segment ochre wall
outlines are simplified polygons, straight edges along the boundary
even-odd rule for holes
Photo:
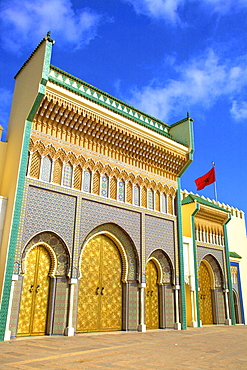
[[[26,65],[19,73],[16,78],[16,80],[8,129],[7,140],[8,143],[6,153],[5,163],[0,190],[0,195],[8,198],[8,202],[3,233],[2,243],[0,253],[0,289],[2,290],[6,259],[12,220],[14,203],[17,185],[22,148],[23,136],[26,120],[31,110],[39,89],[39,85],[42,77],[45,53],[46,51],[46,41],[43,41]]]

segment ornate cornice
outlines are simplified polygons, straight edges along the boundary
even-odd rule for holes
[[[33,122],[33,129],[65,141],[91,150],[100,154],[104,153],[110,158],[114,158],[126,163],[134,164],[138,167],[147,169],[151,172],[156,173],[174,180],[188,160],[188,151],[184,146],[184,150],[172,145],[172,140],[169,139],[169,145],[165,140],[162,146],[162,140],[156,141],[147,134],[149,133],[135,131],[120,125],[117,121],[104,116],[79,104],[47,92],[46,96],[41,104],[39,109]]]

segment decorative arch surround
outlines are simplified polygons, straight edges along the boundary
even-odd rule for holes
[[[162,267],[158,259],[153,256],[151,257],[147,260],[147,264],[150,261],[154,262],[155,265],[157,269],[158,273],[158,279],[157,284],[160,285],[163,283],[163,274]]]
[[[239,293],[233,288],[233,292],[234,306],[235,314],[236,324],[238,324],[242,323],[242,319],[240,303]]]
[[[47,243],[43,242],[39,242],[31,246],[25,254],[25,257],[22,258],[22,273],[25,274],[26,272],[26,258],[28,254],[29,253],[36,247],[44,247],[48,252],[50,256],[51,260],[51,265],[50,270],[48,276],[51,277],[55,277],[55,275],[57,268],[57,260],[56,255],[53,249]]]
[[[165,252],[159,249],[153,251],[148,260],[155,259],[159,264],[161,268],[161,282],[159,283],[166,284],[174,284],[174,272],[171,260]]]
[[[103,234],[109,237],[117,246],[119,250],[122,260],[123,266],[122,277],[122,281],[126,282],[129,281],[134,281],[139,280],[139,260],[137,252],[131,239],[127,233],[121,228],[115,224],[110,223],[108,224],[103,224],[97,227],[88,234],[83,243],[78,263],[78,266],[80,266],[80,260],[83,253],[83,249],[90,239],[99,234]]]
[[[211,279],[212,281],[212,287],[217,288],[223,288],[224,284],[223,281],[223,275],[222,270],[219,263],[215,257],[210,254],[206,254],[208,255],[204,256],[200,263],[203,261],[206,265],[210,267],[209,270],[210,273],[212,273]]]
[[[51,257],[52,264],[50,272],[49,271],[49,276],[53,277],[58,276],[69,276],[70,266],[70,255],[68,249],[65,244],[60,237],[58,237],[55,233],[47,231],[48,232],[43,232],[34,236],[28,243],[24,249],[22,254],[21,263],[21,271],[18,272],[24,275],[25,271],[25,263],[27,254],[35,247],[40,245],[45,247],[48,251]]]

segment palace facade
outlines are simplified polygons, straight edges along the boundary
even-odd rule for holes
[[[180,178],[193,159],[194,150],[192,120],[189,116],[169,126],[50,64],[53,42],[48,34],[42,41],[17,74],[6,144],[0,141],[0,240],[1,244],[0,275],[1,301],[0,332],[1,340],[19,336],[54,334],[68,335],[96,331],[163,329],[167,328],[182,329],[192,325],[244,323],[244,302],[240,280],[241,248],[232,248],[230,255],[227,237],[227,226],[231,218],[231,210],[192,194],[180,191]]]

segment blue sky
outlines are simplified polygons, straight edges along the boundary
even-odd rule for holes
[[[0,28],[1,48],[0,69],[0,124],[6,129],[14,84],[13,77],[49,29],[52,37],[56,42],[53,49],[52,64],[138,108],[170,124],[186,117],[188,110],[194,121],[195,151],[194,161],[182,178],[182,188],[196,192],[194,180],[207,172],[211,167],[212,160],[216,163],[218,200],[247,212],[247,199],[246,195],[247,183],[247,83],[247,0],[73,0],[0,0]],[[214,198],[214,186],[210,185],[198,193],[210,198]]]

